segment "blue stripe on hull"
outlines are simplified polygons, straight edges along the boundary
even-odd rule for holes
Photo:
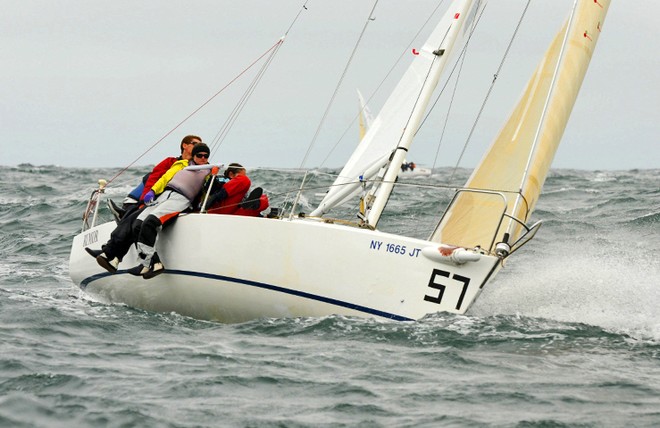
[[[165,274],[197,277],[240,284],[269,290],[317,301],[385,318],[398,321],[414,321],[414,319],[381,311],[371,308],[304,292],[285,288],[269,284],[253,281],[212,274],[180,270],[171,270],[167,269]],[[118,270],[115,274],[107,273],[96,274],[81,281],[80,287],[83,291],[90,283],[99,279],[114,275],[124,274],[128,274],[126,270]]]

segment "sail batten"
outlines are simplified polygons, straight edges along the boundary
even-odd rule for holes
[[[573,25],[565,24],[554,39],[529,82],[521,99],[507,122],[466,184],[465,188],[496,188],[519,194],[517,198],[509,198],[507,215],[526,223],[534,209],[567,123],[596,44],[610,1],[595,2],[582,0],[577,4]],[[479,194],[461,193],[455,200],[432,235],[431,240],[470,248],[478,246],[490,249],[489,243],[502,241],[507,228],[493,227],[501,213],[488,199]],[[511,223],[509,230],[512,242],[518,239],[524,230],[518,223]],[[565,50],[562,54],[565,36],[567,36]],[[517,199],[526,203],[516,203]]]

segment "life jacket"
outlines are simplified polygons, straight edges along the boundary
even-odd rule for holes
[[[175,174],[167,184],[166,188],[173,190],[183,195],[191,202],[193,202],[202,189],[206,178],[210,174],[210,170],[199,170],[181,169]]]

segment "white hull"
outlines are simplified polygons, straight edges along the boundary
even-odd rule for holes
[[[161,232],[156,247],[167,271],[148,281],[125,272],[138,263],[133,249],[125,258],[116,274],[108,274],[84,250],[85,245],[97,249],[107,240],[115,224],[110,222],[85,231],[74,238],[70,259],[70,274],[73,281],[89,294],[106,302],[119,303],[155,312],[174,312],[200,319],[228,322],[240,322],[265,317],[325,316],[333,314],[386,318],[398,320],[414,320],[436,312],[465,313],[479,294],[484,283],[498,271],[501,264],[497,257],[481,254],[473,261],[458,265],[451,262],[432,260],[428,255],[436,253],[437,243],[342,225],[329,224],[310,219],[273,219],[218,215],[190,214],[179,218],[175,224]]]

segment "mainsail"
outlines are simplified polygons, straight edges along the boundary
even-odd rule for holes
[[[431,237],[431,241],[471,248],[478,246],[491,250],[492,243],[504,240],[505,233],[510,233],[509,242],[516,242],[524,230],[519,224],[507,218],[499,225],[503,211],[522,222],[528,221],[538,199],[552,161],[562,136],[599,36],[610,0],[582,0],[576,7],[573,16],[558,33],[527,86],[522,97],[505,126],[467,182],[465,188],[502,192],[506,197],[506,203],[497,194],[466,191],[458,194],[454,202]]]
[[[398,148],[406,150],[418,128],[431,96],[453,48],[462,37],[474,18],[481,2],[477,0],[456,0],[452,4],[421,49],[413,51],[415,58],[371,125],[355,152],[351,156],[321,203],[310,215],[316,216],[322,215],[332,208],[342,203],[359,189],[361,180],[371,179],[387,164],[393,152]],[[392,165],[396,170],[400,169],[400,165]],[[386,199],[390,194],[382,196],[381,201]],[[405,154],[401,156],[400,163],[405,158]]]

